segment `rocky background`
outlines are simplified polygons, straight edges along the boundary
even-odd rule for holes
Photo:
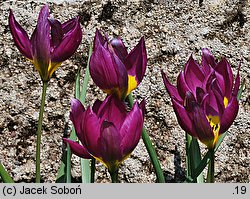
[[[52,15],[61,21],[65,21],[77,15],[80,16],[81,25],[84,32],[82,43],[73,57],[63,63],[54,74],[48,86],[43,127],[41,165],[43,182],[55,182],[61,160],[62,148],[62,136],[72,125],[69,119],[70,98],[74,96],[74,83],[77,69],[86,66],[89,47],[92,43],[96,27],[106,32],[112,37],[120,35],[128,48],[132,49],[143,35],[145,37],[148,56],[148,63],[146,75],[139,87],[133,94],[137,99],[145,98],[147,102],[147,111],[145,121],[145,125],[153,142],[166,178],[167,182],[182,182],[185,177],[185,133],[179,126],[172,108],[170,99],[164,87],[160,72],[162,68],[173,83],[191,54],[199,61],[201,61],[201,49],[205,47],[209,48],[217,59],[225,56],[231,64],[235,75],[241,60],[241,79],[247,79],[240,103],[239,113],[227,136],[216,155],[215,176],[216,182],[250,182],[250,176],[249,168],[250,162],[250,124],[249,120],[250,100],[249,89],[250,55],[249,49],[250,27],[250,0],[187,0],[183,1],[171,0],[123,1],[85,1],[77,0],[63,1],[49,0],[48,2]],[[36,132],[42,87],[39,75],[31,63],[24,58],[14,45],[8,25],[8,19],[9,9],[12,9],[16,18],[30,35],[35,27],[39,11],[45,1],[3,0],[0,3],[0,137],[0,160],[16,182],[34,182],[35,170],[35,150]],[[155,173],[142,140],[129,158],[122,164],[119,174],[120,182],[138,182],[143,183],[156,181]],[[86,102],[91,106],[96,98],[103,99],[105,95],[90,80]],[[104,166],[98,162],[96,170],[96,182],[110,182],[110,178]],[[75,183],[80,181],[80,170],[78,157],[73,156],[72,173]],[[83,76],[85,70],[81,70]]]

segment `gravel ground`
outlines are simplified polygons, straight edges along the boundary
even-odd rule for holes
[[[250,55],[249,49],[250,27],[250,0],[213,0],[195,1],[189,0],[181,1],[175,0],[119,1],[61,1],[49,1],[50,10],[54,17],[62,21],[69,19],[76,15],[80,16],[82,28],[84,32],[82,43],[73,57],[66,61],[62,65],[55,73],[49,84],[47,94],[43,128],[41,164],[42,172],[42,182],[54,182],[59,168],[62,151],[62,137],[66,129],[70,128],[72,125],[69,119],[70,98],[74,96],[74,82],[76,73],[79,67],[86,67],[88,49],[92,41],[97,27],[112,36],[120,35],[129,49],[136,45],[141,36],[145,37],[148,56],[148,64],[145,77],[137,90],[132,93],[138,99],[147,98],[145,125],[154,144],[164,172],[167,182],[182,182],[185,176],[185,152],[184,133],[179,126],[172,108],[170,99],[164,87],[160,73],[161,68],[165,71],[173,83],[191,53],[197,60],[201,61],[201,48],[206,47],[211,49],[216,58],[226,57],[231,64],[235,75],[240,60],[242,60],[240,76],[246,79],[246,85],[240,103],[239,113],[220,149],[216,154],[215,176],[216,182],[250,182],[249,170],[250,160],[250,124],[249,120],[250,100],[249,89]],[[39,10],[45,1],[6,0],[0,3],[0,69],[0,160],[16,182],[34,182],[35,170],[35,151],[36,129],[40,103],[41,83],[39,75],[31,63],[22,56],[14,45],[11,36],[8,25],[8,12],[9,8],[13,9],[16,18],[22,25],[31,34],[35,26]],[[129,158],[122,164],[119,174],[120,182],[156,182],[156,176],[142,140]],[[103,99],[105,95],[90,81],[86,102],[90,106],[96,98]],[[104,166],[97,163],[96,182],[111,182]],[[75,181],[79,180],[80,173],[78,157],[73,156],[73,167],[72,174]]]

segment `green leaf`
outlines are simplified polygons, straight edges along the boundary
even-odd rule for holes
[[[0,175],[2,179],[3,182],[6,183],[14,183],[14,181],[5,169],[1,162],[0,163]]]
[[[81,102],[85,105],[85,101],[87,92],[87,88],[90,77],[89,67],[90,59],[92,52],[92,47],[91,45],[89,49],[88,60],[86,70],[84,78],[81,92],[79,98]]]
[[[80,99],[80,76],[81,68],[79,68],[76,76],[75,87],[75,98]]]
[[[191,178],[195,172],[196,169],[199,165],[201,161],[201,156],[200,147],[197,139],[193,137],[186,133],[187,144],[186,147],[187,168],[187,178]],[[203,172],[201,172],[197,177],[193,178],[193,182],[203,183],[204,181]]]
[[[242,95],[243,91],[245,85],[246,79],[243,79],[243,81],[240,88],[238,92],[237,99],[239,101]]]
[[[91,172],[90,165],[90,161],[91,160],[82,158],[80,159],[81,167],[82,179],[82,183],[90,183],[91,181]]]

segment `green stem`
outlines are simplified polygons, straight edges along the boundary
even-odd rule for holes
[[[68,157],[70,158],[67,158],[66,163],[66,183],[71,183],[71,152],[69,144],[67,144],[67,157]]]
[[[153,146],[149,136],[145,128],[143,128],[142,133],[142,138],[146,148],[149,155],[155,171],[156,172],[157,180],[160,183],[165,183],[165,178],[159,162],[156,152]],[[130,107],[132,107],[134,102],[133,98],[131,94],[128,95],[128,96]]]
[[[186,141],[186,175],[187,177],[191,176],[191,170],[192,172],[191,168],[191,164],[190,151],[189,149],[191,144],[192,139],[192,135],[191,137],[188,133],[185,133]]]
[[[92,158],[91,163],[91,181],[89,182],[94,183],[95,179],[95,165],[96,161],[95,158]]]
[[[45,103],[46,92],[48,84],[48,82],[43,82],[43,85],[42,96],[40,110],[38,123],[37,134],[36,152],[36,183],[40,183],[41,178],[40,169],[40,147],[41,143],[42,127],[43,116]]]
[[[111,176],[112,183],[118,183],[118,167],[117,169],[111,172],[110,170],[109,172]]]
[[[214,150],[215,149],[210,149],[210,153],[211,157],[210,155],[210,160],[208,168],[207,179],[207,183],[214,183],[214,158],[215,160],[214,153],[215,155]]]

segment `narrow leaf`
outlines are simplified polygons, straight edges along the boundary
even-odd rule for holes
[[[87,87],[90,77],[89,67],[90,59],[92,52],[92,47],[91,45],[89,49],[88,59],[85,75],[83,81],[82,89],[80,95],[80,97],[79,98],[81,102],[85,105],[86,96],[87,92]]]
[[[244,79],[238,92],[237,99],[239,101],[242,95],[243,91],[245,85],[246,79]]]
[[[6,183],[14,183],[14,181],[8,173],[0,161],[0,175],[2,179],[3,182]]]

